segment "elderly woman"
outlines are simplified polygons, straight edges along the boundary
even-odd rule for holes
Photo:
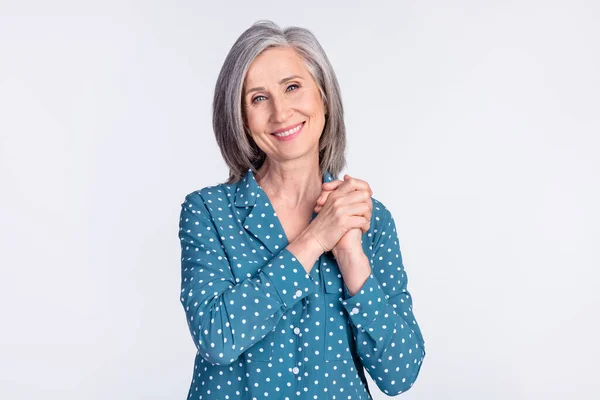
[[[244,32],[234,44],[222,67],[215,89],[213,122],[216,139],[229,169],[229,179],[224,183],[199,189],[187,195],[181,207],[179,231],[182,255],[182,277],[181,300],[197,352],[188,399],[371,399],[364,369],[383,392],[389,395],[401,394],[414,384],[425,356],[424,341],[414,315],[394,221],[389,210],[373,196],[368,183],[345,174],[342,180],[335,179],[345,165],[345,130],[341,97],[336,77],[324,51],[310,30],[294,27],[282,29],[270,21],[259,21]]]

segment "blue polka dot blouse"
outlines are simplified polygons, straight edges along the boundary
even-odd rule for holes
[[[197,349],[188,399],[371,399],[364,369],[383,392],[391,396],[407,391],[415,382],[425,355],[423,337],[414,315],[394,220],[384,205],[373,198],[373,210],[370,230],[362,236],[363,250],[370,260],[372,272],[360,291],[353,296],[349,295],[335,260],[330,252],[322,254],[308,274],[300,263],[286,247],[289,241],[266,194],[249,169],[240,182],[206,187],[188,194],[181,206],[179,229],[182,262],[181,298],[190,332]],[[324,172],[322,182],[334,180],[330,172]]]

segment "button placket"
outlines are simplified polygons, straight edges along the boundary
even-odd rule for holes
[[[293,332],[295,355],[294,359],[296,364],[290,371],[295,375],[297,375],[297,379],[300,379],[300,375],[302,363],[303,358],[301,345],[302,341],[300,337],[301,333],[301,328],[302,320],[304,317],[306,307],[303,305],[300,309],[299,304],[295,304],[298,312],[297,319],[289,325],[290,330]],[[299,289],[300,294],[302,294]]]

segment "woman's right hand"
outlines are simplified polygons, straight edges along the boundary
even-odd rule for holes
[[[341,181],[337,180],[326,183],[327,189],[332,190],[327,196],[325,203],[320,207],[318,214],[307,228],[310,234],[315,237],[327,251],[331,250],[346,232],[354,228],[361,228],[370,224],[371,202],[371,197],[372,193],[368,184],[361,180],[351,178],[346,181]]]

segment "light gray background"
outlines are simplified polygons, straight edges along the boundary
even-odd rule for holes
[[[179,301],[180,269],[178,222],[181,201],[188,192],[223,181],[227,175],[211,130],[212,89],[224,57],[239,34],[257,19],[268,18],[283,26],[298,25],[312,29],[327,52],[339,78],[347,115],[349,173],[369,182],[376,197],[389,207],[396,219],[416,315],[425,337],[427,354],[418,381],[403,399],[598,399],[599,315],[600,171],[600,108],[599,3],[595,1],[545,1],[329,2],[321,1],[281,2],[103,1],[0,1],[1,277],[0,399],[185,399],[190,382],[195,351]],[[376,399],[386,398],[371,382]]]

